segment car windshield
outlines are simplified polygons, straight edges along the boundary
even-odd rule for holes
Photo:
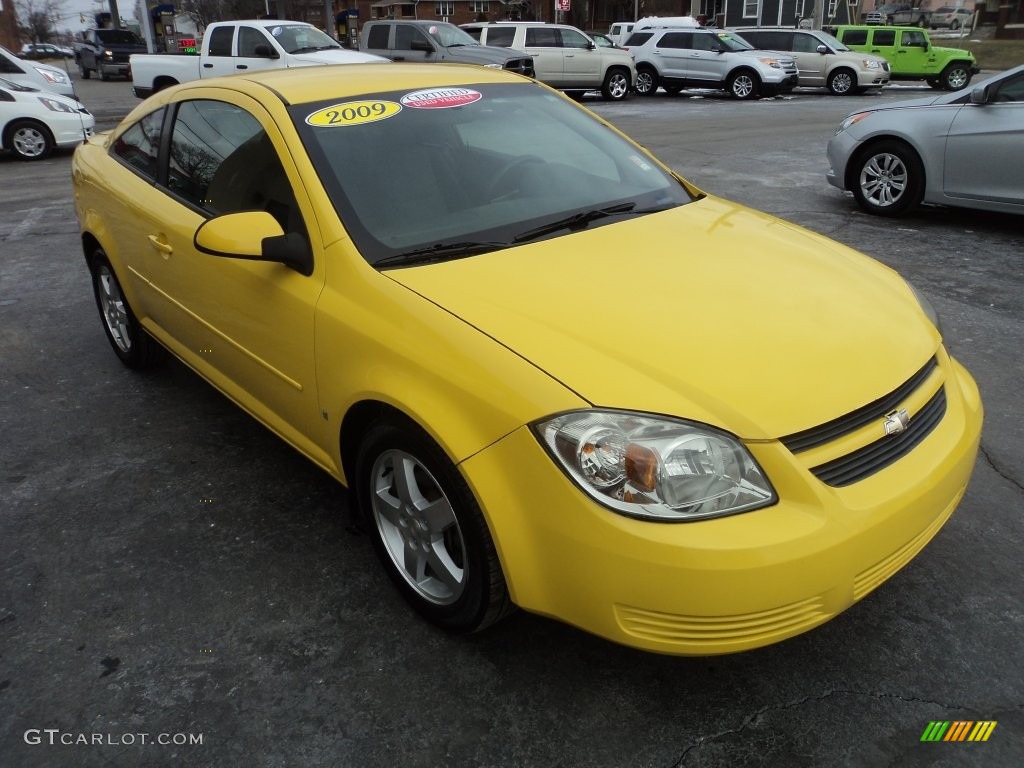
[[[108,45],[128,44],[135,45],[144,45],[142,39],[134,32],[127,30],[120,30],[107,29],[103,30],[97,30],[96,34],[100,41]]]
[[[832,35],[821,31],[816,31],[815,34],[819,41],[823,42],[837,52],[846,52],[850,50],[848,47]]]
[[[556,236],[682,205],[694,199],[686,187],[636,146],[571,102],[532,83],[487,84],[385,93],[291,106],[291,116],[338,214],[364,257],[372,264],[400,265],[471,255]]]
[[[741,38],[731,33],[725,32],[717,32],[716,37],[723,49],[727,51],[753,50],[754,47]]]
[[[445,47],[456,46],[476,46],[481,44],[462,29],[450,24],[432,24],[427,29],[428,33],[441,45]]]
[[[297,25],[283,25],[273,26],[268,30],[287,53],[292,54],[326,49],[341,48],[338,43],[322,31],[312,26],[296,24]]]

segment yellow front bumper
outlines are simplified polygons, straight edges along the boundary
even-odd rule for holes
[[[773,643],[820,625],[866,595],[916,555],[944,524],[962,498],[974,464],[980,439],[982,407],[977,387],[966,370],[950,359],[945,386],[948,403],[944,419],[919,446],[887,468],[851,486],[836,489],[820,482],[779,442],[749,445],[777,489],[781,501],[773,507],[715,520],[674,524],[631,520],[597,504],[569,481],[525,426],[460,465],[479,500],[495,538],[513,600],[524,609],[554,617],[611,640],[647,650],[684,655],[707,655],[735,652]]]

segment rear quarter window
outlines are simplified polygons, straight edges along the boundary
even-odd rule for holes
[[[891,46],[895,44],[896,36],[896,30],[885,30],[879,29],[874,31],[872,44],[876,46]]]
[[[654,33],[646,32],[635,32],[630,35],[625,44],[628,47],[636,47],[641,46],[649,40],[650,40]]]
[[[371,49],[387,49],[388,45],[389,25],[375,25],[370,28],[367,40],[367,47]]]
[[[848,45],[866,45],[868,34],[866,30],[849,29],[851,30],[843,30],[841,40]]]

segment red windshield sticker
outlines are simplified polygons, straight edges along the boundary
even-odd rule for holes
[[[467,105],[482,99],[482,94],[474,90],[463,88],[454,87],[448,88],[422,90],[407,94],[400,99],[402,105],[413,108],[428,109],[439,109],[457,107]]]

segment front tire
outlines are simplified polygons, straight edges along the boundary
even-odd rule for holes
[[[624,100],[628,96],[630,88],[630,80],[628,71],[618,68],[611,68],[607,74],[601,89],[602,94],[605,99],[609,101],[619,101]]]
[[[859,154],[853,164],[850,187],[860,208],[871,214],[894,217],[901,215],[922,201],[924,188],[924,168],[917,154],[908,145],[892,140],[884,140],[871,145]]]
[[[55,147],[55,142],[49,130],[43,124],[28,120],[18,120],[8,126],[5,144],[10,149],[22,160],[42,160],[49,156]]]
[[[727,89],[734,98],[741,100],[749,100],[757,98],[761,87],[760,81],[757,75],[753,72],[749,70],[740,70],[730,75],[728,80]]]
[[[390,578],[413,608],[431,622],[451,632],[476,632],[494,623],[513,610],[496,550],[481,511],[461,474],[444,452],[414,424],[398,418],[380,420],[369,429],[357,454],[355,470],[355,494],[379,556]]]
[[[955,19],[953,19],[950,24],[950,27],[951,31],[956,31],[960,28],[960,24],[959,20]]]
[[[97,247],[89,261],[95,298],[105,333],[115,353],[124,365],[130,368],[140,370],[151,367],[157,361],[159,346],[141,327],[124,295],[118,280],[104,252]]]
[[[972,75],[970,69],[967,65],[960,63],[951,63],[945,68],[940,76],[941,87],[946,90],[953,91],[960,90],[966,87],[970,82]]]
[[[855,92],[857,83],[856,76],[851,70],[843,68],[838,68],[829,75],[827,82],[827,87],[833,95],[849,95]]]
[[[659,79],[656,71],[652,67],[645,66],[637,68],[637,78],[635,87],[636,91],[639,95],[649,97],[655,94],[659,85]]]

